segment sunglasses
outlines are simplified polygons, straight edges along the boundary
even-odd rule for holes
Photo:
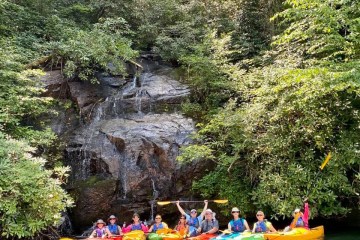
[[[162,219],[160,218],[156,217],[158,218],[154,218],[157,219]]]
[[[198,213],[196,211],[192,211],[191,213]]]
[[[232,213],[239,213],[239,211],[232,211]]]
[[[262,214],[258,214],[255,216],[264,216]]]
[[[179,218],[182,219],[186,219],[184,218]]]

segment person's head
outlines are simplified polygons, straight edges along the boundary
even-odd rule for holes
[[[155,223],[159,223],[163,220],[162,219],[161,215],[157,214],[155,217]]]
[[[118,220],[117,219],[114,215],[112,215],[108,218],[108,222],[110,222],[110,224],[116,224],[114,223]]]
[[[256,215],[256,216],[259,221],[263,221],[265,217],[264,212],[260,211],[258,211]]]
[[[196,209],[192,209],[190,212],[190,216],[193,218],[197,216],[197,210]]]
[[[233,207],[231,211],[232,214],[234,218],[239,218],[240,212],[240,211],[237,207]]]
[[[206,220],[210,220],[213,219],[213,215],[214,213],[211,209],[207,209],[205,212],[205,218]]]
[[[99,228],[103,228],[106,224],[102,219],[98,219],[96,223],[96,226]]]
[[[301,217],[302,213],[300,208],[296,208],[293,213],[293,217],[294,217],[299,214]]]
[[[181,215],[179,219],[179,224],[186,224],[186,216],[185,215]]]
[[[132,218],[134,222],[134,223],[138,223],[140,219],[140,217],[138,213],[134,213]]]

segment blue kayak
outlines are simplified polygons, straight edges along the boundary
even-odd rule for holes
[[[265,239],[262,233],[256,233],[254,234],[250,232],[244,232],[242,233],[237,233],[221,234],[216,237],[215,237],[210,240],[261,240]]]

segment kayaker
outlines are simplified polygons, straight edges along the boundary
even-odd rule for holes
[[[111,234],[107,228],[106,229],[106,224],[102,219],[98,219],[100,220],[97,220],[95,229],[93,231],[89,237],[90,238],[104,238],[108,235],[110,236]]]
[[[139,214],[135,213],[133,215],[132,221],[133,219],[133,223],[122,229],[122,232],[125,233],[136,230],[142,230],[144,232],[148,232],[148,230],[147,226],[146,226],[140,222],[140,218]]]
[[[175,230],[182,236],[186,236],[188,233],[189,229],[189,225],[187,224],[186,217],[185,215],[181,215],[178,223],[175,227],[174,230]]]
[[[264,212],[260,211],[258,211],[256,215],[256,216],[258,220],[254,225],[252,232],[255,233],[263,233],[276,232],[276,229],[272,226],[271,222],[270,222],[263,218],[265,218]]]
[[[214,234],[218,232],[219,228],[219,224],[217,220],[215,218],[215,214],[211,209],[207,209],[205,212],[205,220],[202,221],[199,228],[197,230],[198,233],[205,234]]]
[[[308,218],[309,220],[309,213],[308,198],[305,198],[304,201],[304,212],[301,211],[300,208],[295,209],[293,213],[293,219],[289,227],[288,225],[284,230],[284,232],[290,231],[291,230],[295,228],[302,228],[309,229]]]
[[[110,236],[115,235],[122,235],[122,231],[120,226],[116,224],[116,223],[118,219],[113,215],[111,215],[108,219],[109,225],[108,223],[107,228],[111,234]]]
[[[231,220],[228,224],[228,230],[232,231],[233,232],[244,232],[245,230],[250,231],[249,225],[245,219],[240,217],[240,211],[237,207],[233,207],[231,211],[231,212],[233,216],[233,220]]]
[[[149,232],[155,232],[160,229],[167,229],[168,227],[168,225],[164,222],[162,222],[162,218],[159,214],[155,216],[155,223],[150,227]]]
[[[208,200],[204,200],[205,205],[203,210],[199,216],[197,216],[197,211],[196,209],[192,209],[190,212],[190,215],[186,214],[183,208],[180,206],[179,201],[176,201],[176,204],[181,214],[186,216],[186,220],[189,226],[189,231],[190,237],[196,236],[197,234],[197,229],[199,228],[200,224],[204,218],[206,209],[207,209],[208,204]]]

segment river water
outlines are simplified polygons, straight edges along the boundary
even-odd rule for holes
[[[356,229],[356,230],[347,231],[335,232],[328,232],[330,233],[325,232],[325,240],[360,240],[360,229]]]

